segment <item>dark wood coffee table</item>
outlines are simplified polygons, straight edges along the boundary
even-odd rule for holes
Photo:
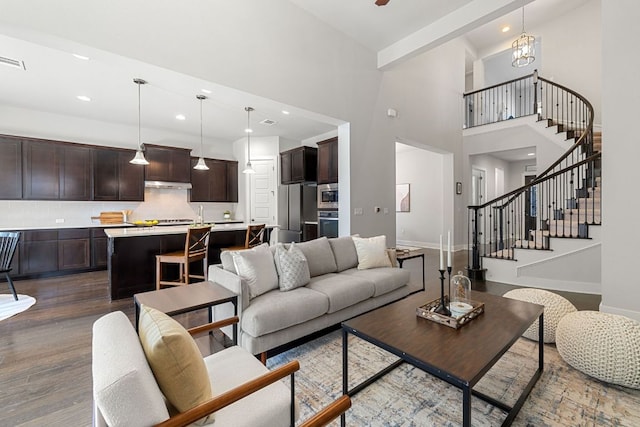
[[[436,291],[419,293],[342,323],[343,347],[343,393],[353,396],[403,363],[408,363],[433,375],[462,390],[463,426],[471,426],[471,395],[475,396],[508,413],[503,426],[510,425],[542,373],[544,360],[543,329],[543,306],[479,292],[472,291],[472,299],[485,303],[485,312],[457,330],[416,316],[416,308],[438,297]],[[512,407],[496,399],[474,390],[474,386],[518,339],[536,319],[539,319],[539,355],[538,367],[517,401]],[[399,357],[399,360],[362,383],[350,389],[348,383],[348,337],[350,333]],[[346,418],[342,416],[342,426]]]
[[[212,323],[212,307],[216,305],[227,303],[232,303],[234,307],[234,315],[237,315],[237,295],[220,285],[211,281],[207,281],[135,294],[134,296],[136,324],[136,331],[138,328],[139,310],[141,304],[154,308],[170,316],[189,312],[205,308],[209,308],[209,322]],[[237,344],[237,324],[233,324],[233,343]]]

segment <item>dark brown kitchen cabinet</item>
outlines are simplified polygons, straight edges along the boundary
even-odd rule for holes
[[[22,141],[18,139],[0,136],[0,184],[0,199],[6,200],[22,198]]]
[[[132,150],[126,150],[103,148],[93,148],[93,200],[110,201],[144,201],[144,167],[128,163],[136,153]]]
[[[318,184],[323,184],[338,183],[338,138],[336,137],[318,143],[317,172],[317,180]]]
[[[91,172],[91,149],[87,147],[77,146],[70,144],[64,144],[58,147],[60,154],[60,175],[59,179],[60,185],[60,200],[68,200],[87,201],[91,199],[91,185],[92,181]]]
[[[103,228],[92,228],[91,231],[91,267],[106,267],[107,265],[108,253],[107,249],[108,239],[105,233]]]
[[[58,234],[57,230],[29,230],[22,233],[21,239],[22,241],[20,259],[20,274],[25,275],[37,273],[52,272],[58,270]]]
[[[316,182],[317,178],[317,149],[313,147],[301,146],[281,153],[281,184],[287,184],[309,182]]]
[[[230,161],[214,159],[204,159],[210,170],[196,170],[192,168],[197,162],[199,158],[191,158],[191,179],[192,187],[190,200],[193,202],[237,202],[238,198],[237,193],[237,171],[238,169],[236,161]]]
[[[57,144],[46,142],[25,140],[23,143],[23,194],[25,199],[58,200],[60,195],[60,150]]]
[[[144,167],[145,171],[145,180],[156,181],[183,182],[190,182],[191,173],[190,172],[190,150],[186,149],[145,144],[145,157],[149,164]]]
[[[238,161],[227,161],[227,202],[238,202]]]
[[[58,270],[64,270],[88,268],[91,264],[90,251],[90,229],[62,229],[58,231]]]
[[[90,200],[91,180],[91,171],[90,148],[68,144],[46,141],[24,140],[23,145],[23,194],[25,199],[50,200]]]

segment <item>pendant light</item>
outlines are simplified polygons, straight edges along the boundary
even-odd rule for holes
[[[140,89],[141,85],[148,83],[144,80],[139,78],[134,78],[134,83],[138,84],[138,148],[136,152],[135,156],[130,162],[131,164],[142,165],[148,165],[149,163],[145,158],[143,153],[143,149],[141,141],[141,110]]]
[[[245,107],[245,111],[247,111],[247,122],[248,124],[245,130],[247,134],[247,160],[246,167],[243,171],[243,173],[248,174],[253,174],[256,172],[253,168],[251,163],[250,140],[250,136],[252,132],[250,125],[250,112],[254,110],[252,107]]]
[[[522,12],[522,33],[519,38],[512,43],[512,67],[524,67],[534,62],[535,58],[535,36],[527,35],[525,31],[524,20],[524,5],[523,3]]]
[[[201,145],[200,155],[199,159],[197,163],[194,167],[194,169],[199,170],[209,170],[208,166],[207,166],[203,157],[203,136],[202,125],[203,121],[202,116],[202,101],[208,97],[201,95],[196,95],[196,97],[200,102],[200,147]]]

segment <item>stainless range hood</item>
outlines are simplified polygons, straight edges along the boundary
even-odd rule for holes
[[[145,188],[173,189],[185,190],[193,188],[191,183],[176,182],[157,181],[145,181]]]

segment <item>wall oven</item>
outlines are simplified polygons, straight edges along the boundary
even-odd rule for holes
[[[338,237],[338,210],[332,210],[330,211],[318,211],[318,237],[325,236],[329,238]]]
[[[317,186],[317,195],[318,201],[317,205],[318,209],[338,209],[338,184],[336,183],[334,184],[322,184]]]

